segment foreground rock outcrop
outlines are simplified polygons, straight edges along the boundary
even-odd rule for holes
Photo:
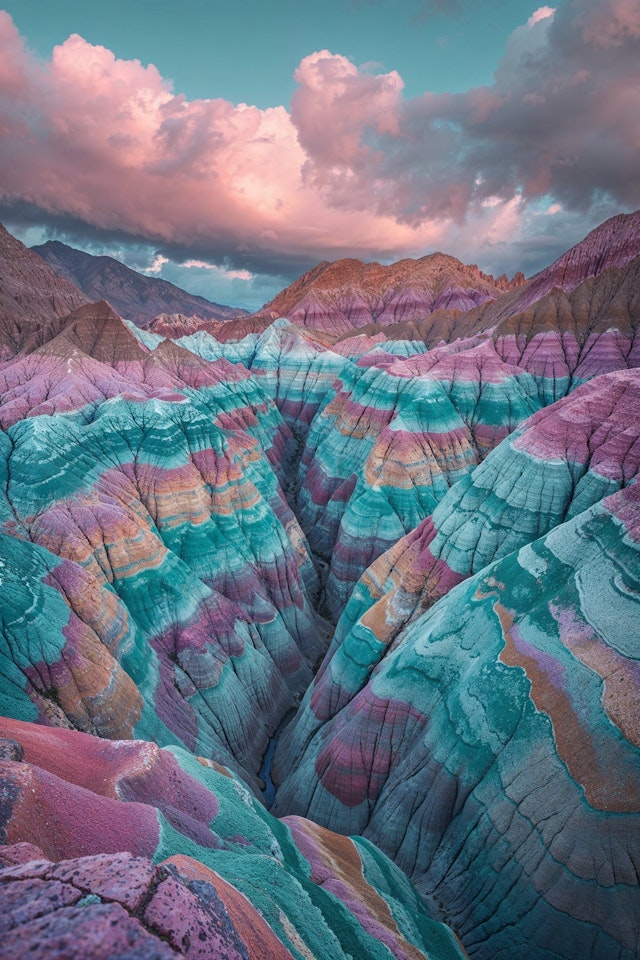
[[[399,869],[367,842],[340,837],[300,818],[275,821],[227,770],[177,748],[170,751],[145,742],[106,742],[82,734],[0,719],[0,747],[9,743],[11,759],[0,759],[4,799],[0,812],[0,865],[0,907],[3,958],[66,958],[73,956],[157,958],[174,957],[267,960],[363,957],[404,960],[459,960],[465,955],[448,929],[433,920]]]

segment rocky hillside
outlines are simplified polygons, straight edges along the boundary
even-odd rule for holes
[[[70,281],[62,278],[0,224],[0,360],[13,356],[22,346],[28,337],[44,322],[61,318],[89,300],[80,289]]]
[[[129,268],[117,260],[106,256],[95,256],[69,246],[59,241],[48,241],[32,248],[58,275],[70,281],[80,289],[90,301],[107,300],[121,316],[141,326],[163,314],[197,317],[201,321],[223,321],[249,315],[247,311],[211,302],[202,297],[191,294],[161,278],[145,276]]]
[[[475,309],[463,311],[442,310],[425,317],[408,318],[401,322],[392,324],[384,329],[384,336],[391,339],[421,340],[431,349],[442,341],[450,342],[457,338],[464,338],[490,331],[503,320],[513,326],[513,318],[534,309],[539,329],[545,329],[546,304],[554,304],[563,292],[568,299],[574,290],[588,280],[593,280],[609,269],[621,268],[638,257],[640,249],[640,211],[630,214],[621,214],[603,223],[551,265],[529,279]],[[588,293],[583,299],[583,307],[590,315],[602,306],[598,303],[592,304]],[[380,327],[368,325],[361,332],[368,335],[379,333]],[[342,336],[353,337],[353,331],[348,331]],[[552,305],[549,323],[554,322]],[[616,279],[614,273],[613,289],[615,294]],[[576,325],[570,321],[569,327]]]
[[[497,297],[505,290],[519,286],[525,279],[520,273],[512,282],[503,277],[496,279],[483,273],[474,265],[469,266],[448,255],[436,253],[417,260],[405,259],[389,266],[352,259],[324,262],[301,277],[262,308],[258,315],[273,319],[284,317],[297,324],[337,335],[374,323],[383,325],[421,319],[440,309],[466,310]]]
[[[25,323],[0,362],[0,738],[0,892],[7,957],[63,955],[79,960],[99,933],[101,957],[226,956],[275,960],[362,957],[566,960],[633,960],[640,948],[640,735],[637,712],[640,598],[640,243],[634,245],[631,217],[594,235],[550,272],[536,300],[526,304],[526,289],[497,291],[490,305],[431,314],[452,342],[392,337],[387,327],[344,340],[287,319],[251,318],[199,328],[165,319],[141,331],[102,302]]]

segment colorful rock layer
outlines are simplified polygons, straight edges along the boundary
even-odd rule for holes
[[[278,413],[247,373],[223,360],[209,365],[170,343],[148,354],[106,308],[83,308],[60,335],[30,355],[19,357],[0,372],[6,383],[0,415],[8,429],[0,435],[1,515],[4,521],[5,606],[12,612],[2,646],[3,696],[10,696],[12,715],[64,724],[110,736],[148,736],[223,759],[257,786],[256,775],[270,734],[307,686],[324,645],[324,629],[309,601],[317,585],[302,533],[284,498],[268,459],[286,471],[287,430]],[[36,603],[38,612],[31,635],[26,630]]]
[[[0,719],[0,782],[4,785],[0,813],[0,856],[1,954],[7,960],[81,957],[163,959],[178,955],[203,960],[317,960],[365,957],[375,960],[461,960],[465,955],[448,929],[433,920],[401,871],[365,840],[341,837],[298,817],[276,821],[226,769],[194,757],[182,749],[162,750],[150,742],[107,742],[71,731],[56,730]]]
[[[452,587],[489,564],[541,536],[623,486],[636,481],[640,470],[640,370],[605,375],[579,388],[569,397],[534,415],[502,444],[475,470],[452,488],[431,515],[371,565],[357,584],[338,623],[331,645],[288,737],[294,739],[288,749],[294,755],[312,734],[356,695],[402,629],[425,612]]]
[[[105,303],[21,321],[19,288],[6,286],[9,310],[0,319],[0,712],[15,719],[0,721],[0,924],[3,956],[182,956],[380,958],[459,957],[453,935],[432,920],[409,883],[372,845],[377,842],[414,879],[422,896],[479,960],[631,960],[639,951],[640,730],[638,726],[640,554],[640,384],[637,371],[640,286],[636,216],[602,228],[610,246],[599,252],[591,237],[530,282],[470,311],[437,310],[429,316],[429,335],[415,344],[377,327],[350,341],[258,316],[208,328],[163,319],[154,329],[183,335],[177,344],[123,323]],[[437,255],[421,266],[442,268],[430,307],[463,305],[447,274],[451,259]],[[326,649],[327,627],[318,610],[341,619],[314,684],[310,680]],[[389,295],[394,311],[413,310],[410,282]],[[266,802],[278,782],[278,822],[256,801],[264,777]],[[472,300],[489,280],[474,272]],[[328,833],[363,831],[360,840]],[[302,708],[285,723],[307,688]]]
[[[395,859],[454,928],[473,957],[632,959],[640,947],[640,727],[637,706],[640,683],[637,622],[640,615],[640,484],[633,483],[462,583],[395,637],[383,652],[369,623],[371,640],[359,637],[352,650],[352,678],[378,661],[367,680],[347,704],[331,703],[331,715],[294,755],[286,730],[278,763],[283,780],[276,810],[301,813],[344,833],[360,832]]]
[[[596,269],[594,256],[573,257],[583,267],[563,274],[571,294],[556,289],[526,311],[499,323],[491,338],[477,336],[424,352],[424,346],[382,338],[382,334],[335,344],[343,359],[316,336],[280,319],[267,330],[233,343],[221,343],[202,332],[179,342],[208,360],[221,357],[246,366],[278,407],[301,446],[298,477],[285,488],[324,576],[323,612],[334,621],[340,616],[360,576],[371,563],[430,515],[450,489],[534,411],[565,395],[599,373],[639,365],[637,330],[640,313],[640,259],[629,260],[630,240],[617,255],[601,259],[602,264],[622,263],[576,285],[582,274]],[[495,301],[495,306],[516,296],[513,291]]]
[[[384,325],[427,316],[440,309],[466,310],[500,296],[501,292],[518,286],[525,281],[521,273],[511,282],[504,276],[497,279],[480,271],[475,265],[465,265],[455,258],[441,253],[435,253],[417,260],[405,259],[388,266],[351,259],[343,259],[331,263],[323,262],[302,276],[263,307],[257,316],[272,319],[284,317],[301,326],[338,335],[369,324]]]

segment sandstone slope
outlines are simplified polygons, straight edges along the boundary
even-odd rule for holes
[[[293,323],[338,335],[371,323],[388,324],[423,318],[440,309],[466,310],[499,296],[502,290],[518,285],[525,279],[519,275],[513,282],[502,277],[497,280],[483,273],[474,265],[465,265],[455,258],[441,253],[434,253],[417,260],[405,259],[388,266],[351,259],[322,263],[305,274],[264,306],[257,316],[274,319],[285,317]]]

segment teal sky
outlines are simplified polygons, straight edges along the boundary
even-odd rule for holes
[[[609,215],[640,207],[640,24],[637,0],[270,0],[182,0],[112,0],[102,5],[83,0],[0,0],[0,220],[28,245],[54,237],[90,252],[107,254],[219,302],[257,308],[318,261],[349,257],[386,262],[443,250],[496,275],[521,270],[528,276],[547,265]]]
[[[164,76],[173,79],[175,92],[184,92],[189,99],[216,97],[265,107],[289,103],[294,88],[293,73],[303,56],[324,48],[344,55],[358,65],[373,63],[376,70],[397,70],[405,80],[407,96],[413,97],[425,92],[459,92],[490,82],[508,35],[540,5],[533,0],[431,0],[276,0],[238,0],[226,3],[198,0],[112,0],[104,5],[80,0],[7,0],[2,4],[36,53],[46,60],[54,47],[75,32],[90,42],[108,47],[119,57],[155,64]]]

